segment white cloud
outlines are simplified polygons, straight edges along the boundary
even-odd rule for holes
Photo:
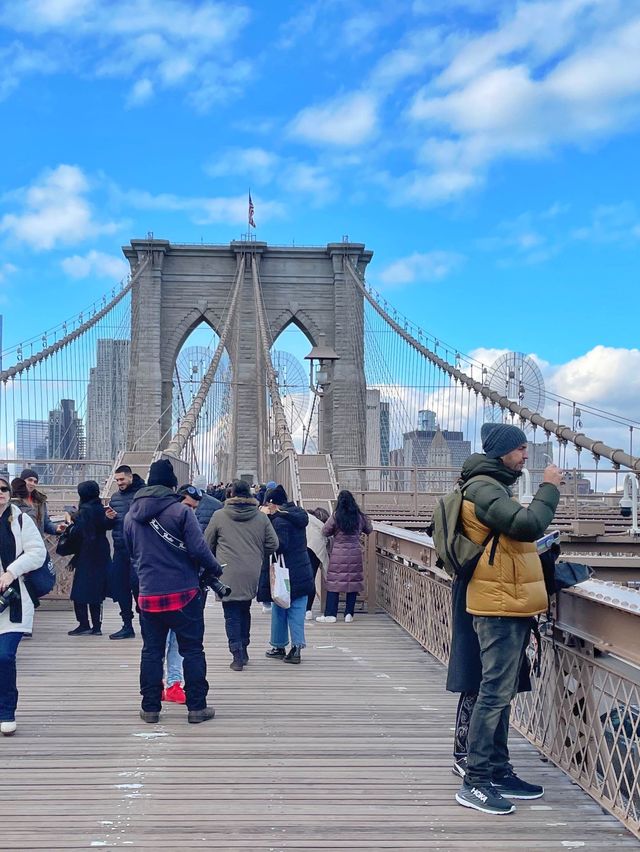
[[[418,282],[428,282],[439,281],[447,277],[457,270],[464,260],[463,256],[456,253],[445,251],[431,251],[426,253],[415,253],[394,262],[385,267],[379,274],[380,281],[387,285],[403,285]]]
[[[205,172],[212,177],[235,175],[245,175],[251,183],[267,183],[271,181],[280,162],[280,157],[272,152],[260,147],[250,147],[245,149],[239,148],[231,148],[221,152],[210,159],[205,166]]]
[[[22,79],[37,74],[49,74],[57,70],[58,64],[56,59],[48,55],[43,51],[25,48],[21,43],[16,41],[0,49],[0,100],[6,98],[19,86]]]
[[[564,364],[551,369],[550,374],[546,379],[549,389],[570,399],[586,404],[596,405],[604,410],[617,411],[627,416],[640,420],[640,350],[610,347],[598,345],[584,354]]]
[[[102,233],[113,233],[117,228],[116,224],[96,221],[92,207],[87,197],[90,188],[88,179],[79,167],[63,164],[43,174],[30,186],[11,194],[22,202],[23,211],[19,213],[6,213],[0,221],[0,232],[18,242],[24,243],[37,250],[49,250],[60,244],[70,245]]]
[[[147,102],[153,97],[154,91],[153,83],[149,78],[145,77],[136,81],[131,90],[127,100],[127,107],[133,107],[141,105]]]
[[[371,93],[357,92],[348,95],[340,96],[321,105],[307,107],[297,114],[289,126],[289,132],[293,136],[315,145],[343,146],[347,147],[360,145],[369,140],[376,131],[377,121],[377,101]]]
[[[128,274],[129,266],[124,259],[95,250],[91,250],[86,255],[76,255],[62,259],[61,264],[64,271],[70,276],[78,279],[90,277],[96,277],[120,280]]]
[[[593,210],[590,223],[574,230],[572,236],[577,240],[601,243],[617,243],[636,244],[640,236],[640,215],[635,205],[630,202],[622,202],[618,204],[600,205]]]
[[[97,76],[147,79],[155,88],[180,86],[187,90],[189,99],[197,109],[206,110],[211,103],[231,97],[239,91],[249,77],[250,62],[237,62],[233,55],[235,41],[250,19],[250,6],[203,0],[196,5],[175,0],[7,0],[0,10],[0,26],[41,39],[43,46],[41,53],[48,62]],[[134,106],[148,99],[149,87],[136,90],[136,85],[128,96],[127,105]],[[14,86],[30,69],[16,69],[12,75]]]
[[[13,274],[17,271],[17,267],[12,264],[8,262],[0,264],[0,283],[3,283],[9,276]]]
[[[467,39],[436,79],[423,86],[414,96],[407,114],[415,127],[429,134],[421,152],[422,168],[407,176],[397,189],[401,199],[425,204],[452,198],[482,184],[492,163],[499,158],[542,156],[561,146],[586,146],[628,128],[640,118],[640,19],[631,7],[603,0],[543,0],[519,5],[514,14],[502,16],[501,22],[487,33]]]
[[[244,194],[238,196],[198,197],[179,196],[174,194],[166,193],[155,195],[146,191],[132,190],[123,191],[116,189],[115,193],[122,202],[142,210],[179,211],[187,213],[195,224],[247,225],[248,207],[248,196]],[[255,218],[258,225],[285,216],[285,208],[280,202],[267,200],[252,194],[255,210]]]

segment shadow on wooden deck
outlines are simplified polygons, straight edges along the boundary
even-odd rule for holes
[[[220,606],[213,603],[207,610],[207,647],[211,702],[218,712],[214,721],[194,727],[186,723],[186,707],[168,704],[157,727],[139,721],[138,668],[140,640],[110,642],[106,633],[118,627],[114,606],[108,604],[103,637],[68,637],[65,632],[74,625],[71,612],[39,610],[34,638],[20,644],[18,732],[14,738],[0,738],[2,790],[1,851],[112,848],[139,850],[369,850],[546,849],[638,847],[638,841],[519,736],[512,732],[512,759],[522,775],[546,786],[544,799],[519,803],[513,816],[493,817],[462,809],[453,798],[459,782],[450,771],[455,698],[444,691],[444,669],[386,615],[359,615],[351,625],[309,623],[302,666],[297,667],[266,659],[269,618],[255,604],[251,664],[241,673],[230,672]]]

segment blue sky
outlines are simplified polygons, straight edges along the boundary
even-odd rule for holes
[[[638,349],[640,230],[640,0],[311,0],[242,3],[189,0],[5,0],[0,3],[0,153],[0,294],[6,346],[64,320],[110,289],[126,270],[119,246],[148,232],[171,241],[226,243],[246,231],[247,191],[252,188],[258,239],[271,243],[322,244],[348,236],[376,252],[367,279],[399,310],[463,352],[491,358],[507,348],[537,355],[549,387],[579,401],[597,403],[640,418],[640,353]]]

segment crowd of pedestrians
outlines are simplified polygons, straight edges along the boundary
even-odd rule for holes
[[[363,588],[362,536],[372,533],[372,525],[349,491],[340,491],[333,514],[317,508],[311,514],[291,501],[282,485],[272,482],[253,488],[243,479],[218,487],[197,480],[179,487],[170,460],[153,462],[146,483],[124,465],[115,471],[116,491],[105,508],[96,481],[78,484],[79,507],[56,525],[49,518],[46,496],[38,490],[38,474],[29,468],[11,482],[0,475],[0,733],[10,735],[16,731],[16,652],[22,637],[32,634],[34,606],[23,577],[41,566],[46,555],[42,533],[56,534],[72,556],[73,581],[70,595],[78,623],[69,636],[101,635],[103,601],[109,593],[118,606],[123,625],[109,639],[134,639],[134,602],[143,640],[140,666],[141,718],[150,724],[159,721],[163,700],[187,704],[189,724],[211,720],[216,712],[207,703],[208,686],[204,639],[204,606],[208,587],[220,594],[232,671],[240,672],[248,665],[251,636],[251,605],[255,598],[272,614],[269,659],[300,665],[315,596],[317,572],[322,569],[326,592],[324,610],[315,622],[336,623],[341,593],[345,598],[344,622],[353,622],[357,597]],[[510,493],[527,461],[527,439],[519,427],[487,422],[481,432],[484,453],[472,454],[463,467],[460,480],[463,496],[458,528],[483,549],[471,577],[455,577],[452,590],[452,637],[447,689],[460,693],[455,730],[453,771],[463,778],[456,799],[462,806],[497,815],[513,813],[513,799],[537,799],[545,793],[541,786],[519,779],[510,762],[508,746],[510,703],[518,691],[530,689],[527,650],[534,617],[547,609],[548,601],[540,558],[535,543],[551,522],[558,503],[562,472],[550,464],[532,502],[522,507]],[[288,569],[290,602],[286,608],[271,591],[275,560]],[[106,532],[112,532],[113,557]]]
[[[335,518],[319,507],[312,515],[289,500],[284,487],[273,481],[255,487],[242,480],[213,486],[199,477],[179,487],[170,460],[159,460],[151,464],[146,482],[124,464],[113,473],[116,488],[105,507],[97,481],[79,482],[77,507],[66,507],[63,521],[53,523],[49,516],[46,495],[38,489],[38,473],[28,468],[10,483],[0,478],[0,590],[11,602],[0,614],[0,720],[3,735],[16,731],[16,651],[21,638],[31,635],[35,603],[25,590],[21,575],[41,566],[46,556],[43,534],[58,536],[58,553],[70,556],[68,568],[72,573],[71,598],[77,623],[68,633],[69,637],[102,636],[103,604],[108,596],[118,605],[122,626],[108,637],[112,640],[135,639],[134,619],[137,611],[142,641],[140,669],[141,718],[150,724],[158,721],[163,700],[187,705],[189,723],[205,722],[215,716],[207,701],[208,687],[204,646],[204,609],[208,587],[216,588],[216,579],[223,576],[225,586],[220,597],[233,671],[241,671],[248,665],[251,636],[251,604],[256,598],[271,615],[271,641],[265,657],[300,665],[305,642],[305,627],[315,598],[317,570],[330,578],[329,537],[346,527],[358,550],[359,566],[349,574],[347,607],[352,616],[357,591],[362,589],[362,557],[358,540],[360,532],[370,533],[371,523],[360,513],[350,492],[341,492]],[[271,603],[270,570],[275,559],[283,560],[288,572],[291,600],[288,609]],[[348,512],[358,519],[349,527]]]

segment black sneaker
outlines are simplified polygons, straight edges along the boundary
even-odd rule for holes
[[[205,722],[215,717],[215,709],[212,707],[206,707],[200,710],[188,711],[188,723],[195,724]]]
[[[75,629],[68,631],[68,635],[70,636],[91,635],[92,631],[89,625],[83,626],[85,625],[79,625]]]
[[[458,777],[464,778],[466,774],[467,770],[467,757],[462,757],[454,761],[452,768],[452,774],[460,776]]]
[[[497,815],[506,815],[515,811],[515,806],[495,789],[491,783],[482,785],[472,785],[465,781],[462,786],[455,796],[457,802],[465,807],[475,809],[485,813]]]
[[[121,629],[109,635],[109,640],[119,640],[124,639],[135,638],[135,632],[131,624],[124,624]]]
[[[94,626],[91,630],[91,635],[102,636],[101,626]]]
[[[544,793],[544,788],[539,785],[535,785],[524,781],[517,776],[513,770],[510,770],[499,778],[492,779],[492,785],[502,796],[508,799],[523,799],[527,800],[536,799],[542,797]]]

